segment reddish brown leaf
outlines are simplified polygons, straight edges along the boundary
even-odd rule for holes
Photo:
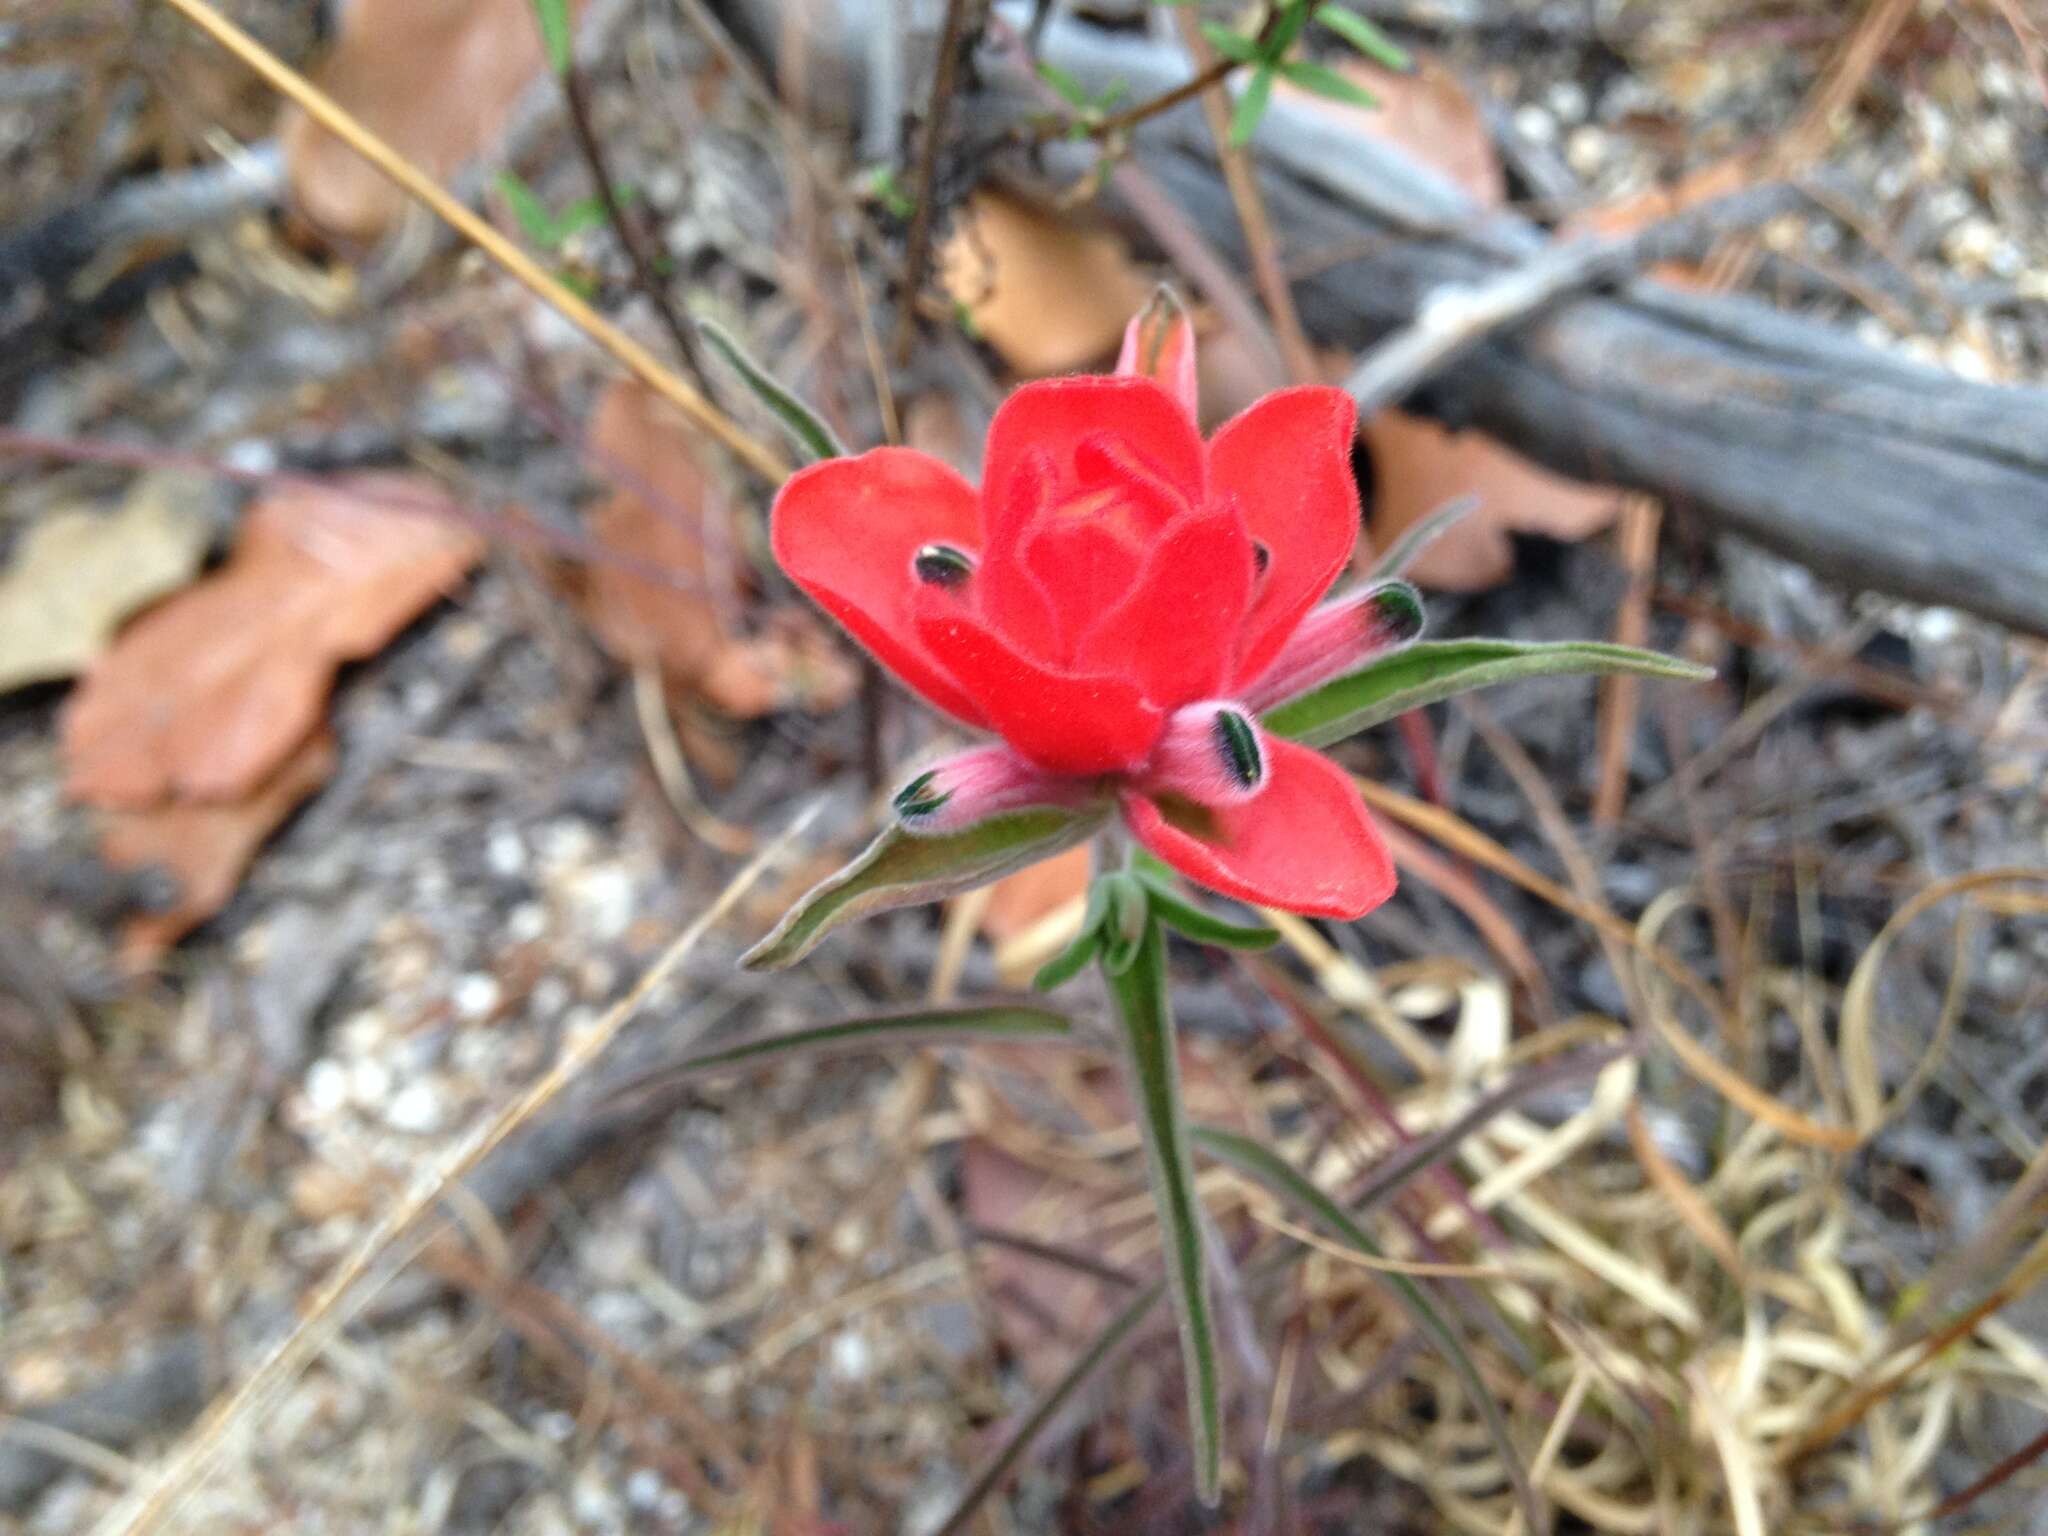
[[[331,774],[338,757],[332,734],[322,726],[242,800],[212,804],[172,803],[147,810],[111,812],[103,822],[100,851],[105,863],[124,870],[160,865],[176,879],[179,896],[169,909],[134,917],[123,927],[121,961],[132,970],[151,966],[174,942],[225,907],[257,849]]]
[[[1530,532],[1572,542],[1607,528],[1619,510],[1622,493],[1552,475],[1479,430],[1453,433],[1415,417],[1386,409],[1362,428],[1372,453],[1374,489],[1370,531],[1375,548],[1386,548],[1415,522],[1459,495],[1479,495],[1480,506],[1427,549],[1409,574],[1422,585],[1466,592],[1496,585],[1513,571],[1511,532]],[[1400,75],[1358,59],[1338,68],[1380,99],[1379,108],[1366,109],[1301,95],[1319,109],[1395,146],[1455,182],[1484,206],[1498,206],[1505,198],[1505,178],[1483,115],[1450,70],[1424,57],[1413,74]]]
[[[1433,422],[1389,409],[1376,414],[1363,428],[1373,464],[1372,532],[1375,548],[1386,548],[1416,521],[1461,495],[1478,495],[1479,509],[1454,525],[1424,550],[1407,574],[1422,585],[1441,590],[1472,591],[1495,585],[1512,573],[1513,553],[1509,532],[1534,533],[1570,543],[1606,529],[1617,514],[1624,492],[1566,479],[1539,466],[1480,431],[1453,432]]]
[[[337,43],[313,73],[315,82],[393,148],[437,179],[446,180],[498,137],[522,91],[546,68],[543,47],[531,0],[353,0],[343,11]],[[367,245],[384,236],[402,212],[407,196],[325,129],[289,107],[280,125],[292,205],[329,237]]]
[[[623,381],[606,389],[587,429],[592,462],[617,469],[622,483],[589,516],[590,533],[621,560],[593,565],[583,582],[584,612],[602,644],[626,665],[657,665],[666,679],[734,718],[754,718],[789,708],[829,711],[848,701],[857,685],[857,672],[806,611],[794,608],[768,615],[755,635],[736,634],[737,599],[729,597],[723,614],[708,592],[724,562],[706,547],[722,526],[717,501],[679,423],[662,403],[640,384]],[[727,527],[720,542],[730,546],[734,532]]]
[[[221,570],[155,607],[126,628],[86,675],[61,720],[67,791],[74,799],[109,808],[144,809],[170,799],[230,803],[252,797],[319,725],[339,665],[374,655],[462,578],[484,551],[479,534],[447,518],[389,504],[441,497],[433,483],[414,476],[377,475],[275,493],[251,507],[234,552]]]

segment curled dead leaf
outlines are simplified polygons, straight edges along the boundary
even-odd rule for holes
[[[825,712],[844,704],[858,687],[858,671],[807,611],[793,608],[767,615],[754,634],[739,634],[738,598],[726,570],[735,534],[676,417],[648,389],[625,380],[608,387],[591,418],[587,441],[593,462],[620,483],[588,516],[591,536],[618,560],[593,563],[582,581],[583,610],[599,641],[628,666],[654,665],[666,680],[734,718],[752,719],[792,707]]]
[[[308,737],[242,799],[215,803],[171,802],[148,809],[110,812],[103,821],[99,853],[108,866],[131,870],[158,865],[175,878],[178,896],[168,909],[134,916],[123,927],[120,954],[123,965],[134,971],[151,966],[176,941],[221,910],[232,897],[257,850],[294,810],[331,777],[338,755],[333,735],[323,726]]]
[[[353,0],[344,8],[335,46],[311,74],[315,82],[398,152],[439,180],[447,179],[498,138],[524,88],[541,77],[547,60],[531,0]],[[327,130],[289,107],[280,126],[291,206],[331,239],[362,245],[373,244],[397,222],[407,196]],[[573,15],[581,0],[569,0]]]
[[[950,297],[965,309],[980,335],[1019,373],[1036,376],[1078,370],[1114,352],[1131,315],[1145,302],[1151,287],[1118,237],[1002,193],[978,191],[939,256],[940,278]]]
[[[340,665],[372,656],[457,583],[482,555],[485,543],[474,530],[417,507],[443,500],[438,487],[420,477],[385,474],[277,491],[252,505],[231,557],[219,571],[161,603],[126,627],[86,675],[60,721],[67,793],[76,800],[114,809],[145,809],[171,799],[232,804],[256,794],[318,727]]]

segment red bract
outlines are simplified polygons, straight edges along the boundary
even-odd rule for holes
[[[929,455],[893,447],[820,463],[791,478],[772,509],[772,547],[785,572],[907,684],[952,718],[1002,738],[920,773],[895,799],[906,829],[937,834],[1026,805],[1081,805],[1112,797],[1138,841],[1196,882],[1236,898],[1304,913],[1353,919],[1386,900],[1395,882],[1388,851],[1347,774],[1318,752],[1266,735],[1256,714],[1419,632],[1422,611],[1410,587],[1384,582],[1310,613],[1351,557],[1360,519],[1350,460],[1355,406],[1341,389],[1303,386],[1267,396],[1203,442],[1196,424],[1193,338],[1185,317],[1156,305],[1132,321],[1117,375],[1067,377],[1023,386],[1000,407],[990,428],[981,490]]]

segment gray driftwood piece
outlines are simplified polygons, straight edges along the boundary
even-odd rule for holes
[[[1676,512],[1749,537],[1844,584],[1957,607],[2037,633],[2048,633],[2048,389],[1984,385],[1868,347],[1834,327],[1740,297],[1701,297],[1633,279],[1564,301],[1448,360],[1411,405],[1455,424],[1482,426],[1555,470],[1652,492]],[[1546,250],[1547,233],[1514,214],[1480,210],[1461,190],[1395,150],[1290,102],[1275,103],[1255,137],[1262,187],[1292,267],[1312,271],[1295,286],[1303,319],[1317,339],[1362,349],[1411,320],[1426,298],[1446,287],[1483,281]],[[1217,247],[1243,269],[1244,249],[1201,114],[1192,105],[1140,126],[1134,155]],[[1145,99],[1186,77],[1177,47],[1063,18],[1045,31],[1042,55],[1094,89],[1123,80],[1126,102]],[[993,135],[1045,102],[999,49],[983,48],[983,87],[964,117],[972,135]],[[811,46],[851,75],[861,61],[825,24]],[[1089,149],[1061,143],[1044,152],[1050,168],[1072,177],[1088,165]],[[762,37],[771,0],[734,0],[743,31]],[[845,35],[860,37],[865,0],[840,0]]]

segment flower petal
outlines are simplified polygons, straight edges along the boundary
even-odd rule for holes
[[[1236,899],[1313,916],[1356,919],[1385,901],[1395,887],[1392,859],[1355,786],[1336,764],[1315,751],[1284,740],[1266,739],[1267,784],[1255,798],[1236,804],[1203,807],[1184,800],[1150,798],[1135,789],[1120,794],[1120,809],[1132,833],[1145,847],[1195,882]]]
[[[771,511],[771,542],[775,558],[787,575],[899,678],[940,709],[975,727],[988,724],[983,711],[931,656],[916,632],[912,608],[921,586],[914,569],[919,548],[937,543],[972,551],[982,544],[979,502],[972,487],[942,461],[911,449],[884,447],[853,457],[826,460],[796,473],[782,488]]]
[[[1204,449],[1192,419],[1169,392],[1151,380],[1136,376],[1076,376],[1028,383],[1013,393],[994,414],[986,444],[983,487],[990,518],[990,548],[1010,545],[1013,535],[1003,524],[1027,501],[1012,496],[1012,487],[1034,450],[1047,454],[1055,481],[1062,489],[1077,484],[1076,455],[1083,442],[1112,434],[1189,505],[1199,505],[1204,484]]]
[[[1004,744],[977,747],[945,759],[914,776],[898,790],[891,803],[903,830],[922,837],[952,833],[996,815],[1033,807],[1077,808],[1099,797],[1089,781],[1050,775],[1030,763]]]
[[[1127,325],[1116,370],[1118,376],[1151,377],[1174,397],[1192,420],[1199,414],[1196,344],[1193,326],[1185,309],[1171,289],[1162,286]]]
[[[1077,669],[1133,678],[1152,702],[1168,709],[1214,695],[1225,679],[1253,591],[1254,563],[1250,538],[1236,509],[1228,504],[1184,515],[1164,531],[1147,551],[1144,563],[1122,601],[1104,613],[1083,638],[1074,658]]]
[[[989,727],[1034,765],[1050,774],[1084,777],[1131,770],[1146,759],[1163,726],[1163,712],[1147,702],[1137,684],[1119,677],[1083,675],[1055,669],[1022,653],[1004,637],[967,612],[926,603],[916,625],[922,644],[980,706]]]
[[[1251,611],[1240,637],[1233,692],[1258,677],[1299,622],[1348,563],[1360,530],[1360,502],[1350,457],[1355,425],[1355,404],[1344,391],[1330,386],[1300,386],[1268,395],[1219,429],[1208,446],[1211,495],[1235,497],[1252,539],[1264,550],[1265,566]]]

